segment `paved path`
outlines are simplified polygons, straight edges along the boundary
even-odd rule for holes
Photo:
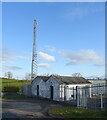
[[[26,99],[21,99],[17,100],[19,99],[9,100],[3,100],[2,109],[3,107],[2,112],[2,118],[50,118],[50,116],[48,114],[48,110],[54,107],[62,106],[65,104],[60,104],[62,103],[47,100],[35,98],[28,98]]]

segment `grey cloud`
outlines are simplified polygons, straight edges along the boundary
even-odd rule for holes
[[[77,51],[70,51],[60,50],[54,47],[50,46],[46,47],[46,46],[44,47],[48,49],[45,49],[49,51],[52,49],[52,51],[57,52],[55,53],[61,54],[63,58],[67,61],[69,61],[65,64],[69,66],[70,65],[77,65],[90,63],[95,65],[93,66],[104,66],[105,65],[103,61],[102,63],[102,59],[100,55],[98,55],[98,53],[92,49],[81,50]]]
[[[10,63],[14,63],[12,61],[18,59],[30,59],[28,57],[24,56],[17,55],[15,54],[11,51],[10,50],[9,48],[5,47],[1,48],[3,49],[0,48],[0,63],[8,63],[10,60],[11,62]]]
[[[57,52],[57,49],[55,47],[51,46],[45,46],[45,49],[51,52]]]
[[[102,67],[107,66],[107,63],[103,62],[98,62],[100,63],[93,64],[98,67]]]
[[[101,58],[100,57],[94,50],[82,50],[78,51],[60,51],[60,53],[64,58],[64,59],[68,61],[69,62],[65,65],[77,65],[91,63],[99,63]]]
[[[55,62],[56,61],[55,57],[43,52],[38,52],[39,57],[43,59],[44,60],[52,62]]]
[[[104,11],[104,9],[105,7],[101,5],[100,4],[96,6],[96,4],[95,3],[91,3],[90,5],[85,6],[85,4],[82,8],[81,3],[79,3],[77,4],[74,6],[73,6],[65,12],[64,13],[62,17],[73,21],[79,19],[80,19],[87,16],[91,14],[97,13],[103,11]]]
[[[43,63],[39,63],[38,65],[39,67],[50,68],[50,64]]]
[[[21,70],[23,68],[16,66],[3,66],[3,70]]]

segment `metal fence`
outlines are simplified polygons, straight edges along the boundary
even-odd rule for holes
[[[107,109],[107,84],[93,84],[95,85],[87,86],[83,86],[85,87],[80,86],[72,87],[68,88],[70,87],[66,87],[62,88],[64,89],[64,98],[61,97],[61,100],[64,100],[65,102],[69,102],[74,105],[75,105],[79,108],[83,108],[96,109]]]

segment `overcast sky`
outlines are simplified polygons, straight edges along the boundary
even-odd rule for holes
[[[3,8],[3,12],[2,16],[3,20],[3,62],[2,60],[3,66],[3,74],[8,71],[13,73],[14,77],[23,78],[26,73],[30,73],[31,71],[32,48],[33,40],[33,24],[35,18],[38,22],[37,27],[37,42],[38,64],[38,75],[41,75],[49,73],[52,74],[67,75],[71,75],[76,72],[81,73],[84,77],[97,76],[104,76],[105,71],[105,65],[104,61],[105,55],[105,3],[102,2],[98,3],[85,3],[81,2],[73,3],[74,2],[68,3],[37,3],[39,2],[33,3],[22,3],[2,3]]]

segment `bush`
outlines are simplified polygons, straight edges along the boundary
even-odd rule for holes
[[[15,86],[4,86],[2,92],[19,92],[19,87]]]
[[[3,93],[2,100],[15,99],[28,98],[26,96],[18,94],[19,93],[5,93],[4,95]]]

